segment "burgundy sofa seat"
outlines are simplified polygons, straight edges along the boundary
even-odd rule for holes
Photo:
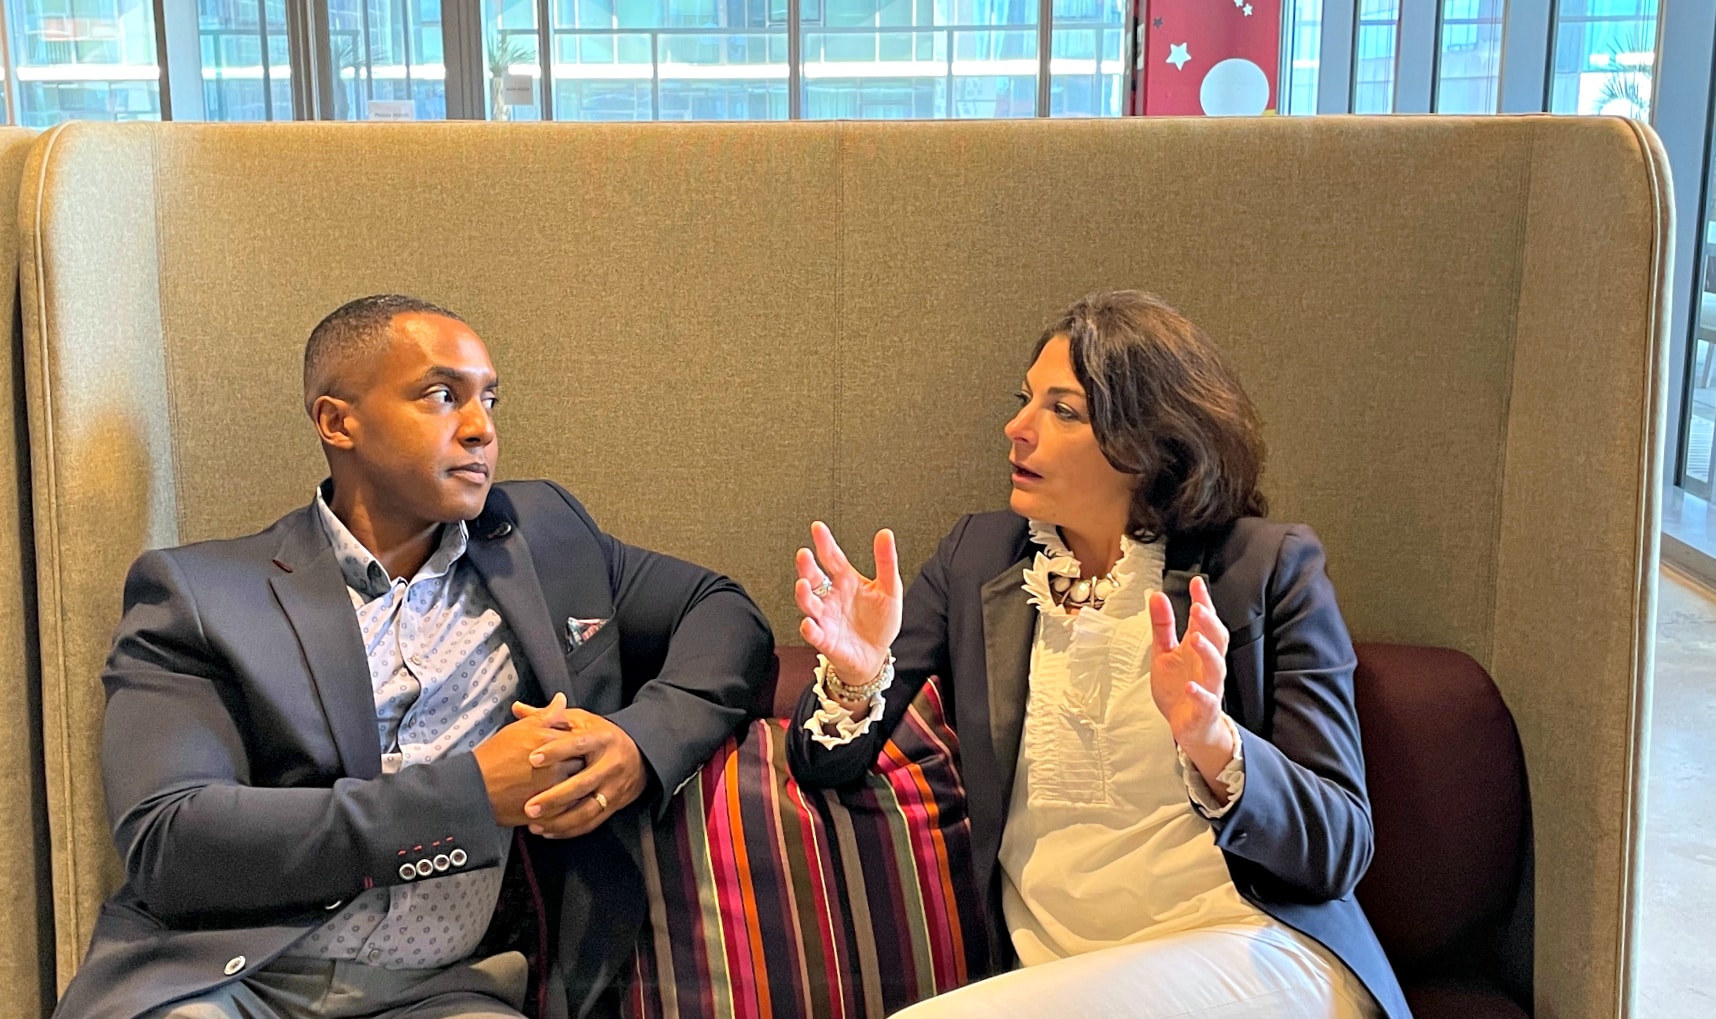
[[[1530,1009],[1530,961],[1529,898],[1530,825],[1524,759],[1512,718],[1490,676],[1471,657],[1445,648],[1359,643],[1355,687],[1375,830],[1375,856],[1357,894],[1399,976],[1416,1019],[1525,1019]],[[790,716],[815,667],[815,653],[803,647],[778,648],[779,676],[759,707],[770,706],[775,717]]]
[[[1446,648],[1360,643],[1355,683],[1375,833],[1375,856],[1356,893],[1395,968],[1417,1019],[1487,1016],[1521,1017],[1529,1014],[1531,937],[1529,927],[1530,814],[1524,758],[1512,717],[1488,673],[1469,656]]]

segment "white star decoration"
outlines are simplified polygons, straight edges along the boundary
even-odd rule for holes
[[[1243,6],[1244,16],[1248,17],[1252,15],[1253,11],[1252,6],[1248,3]]]
[[[1166,61],[1175,65],[1177,70],[1183,70],[1184,66],[1190,59],[1187,42],[1177,44],[1171,44],[1170,53]]]

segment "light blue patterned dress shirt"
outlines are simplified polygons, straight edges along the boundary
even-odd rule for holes
[[[471,750],[511,721],[510,705],[519,695],[527,666],[512,654],[513,638],[480,577],[465,556],[468,534],[464,522],[444,526],[439,547],[411,579],[393,578],[329,508],[318,491],[315,505],[347,584],[363,637],[374,695],[384,774]],[[438,968],[462,960],[474,951],[490,923],[503,879],[510,831],[496,826],[496,840],[504,847],[500,865],[467,872],[457,871],[363,892],[286,953],[298,957],[351,960],[390,969]]]

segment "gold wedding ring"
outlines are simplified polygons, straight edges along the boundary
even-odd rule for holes
[[[600,811],[605,812],[608,808],[608,801],[605,795],[601,791],[597,791],[592,794],[599,807]]]

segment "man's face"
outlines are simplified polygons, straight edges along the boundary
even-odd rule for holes
[[[484,343],[464,323],[438,315],[409,312],[393,319],[394,340],[375,361],[368,377],[354,380],[357,385],[348,420],[354,464],[372,492],[381,497],[376,506],[398,513],[410,525],[423,526],[475,518],[485,505],[499,451],[493,415],[498,380]]]

